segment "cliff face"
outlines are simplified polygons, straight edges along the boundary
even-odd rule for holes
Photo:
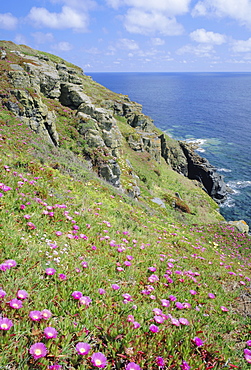
[[[28,48],[23,49],[16,45],[5,43],[1,56],[3,62],[2,66],[3,84],[5,88],[1,90],[0,95],[3,106],[12,112],[35,132],[56,147],[61,146],[57,110],[53,108],[52,102],[56,102],[66,108],[74,116],[75,128],[83,143],[88,147],[99,152],[99,158],[89,155],[90,150],[83,150],[83,155],[89,156],[92,168],[102,177],[116,187],[121,187],[121,170],[119,162],[123,139],[127,142],[130,148],[136,152],[149,154],[150,158],[159,163],[162,159],[174,170],[188,178],[198,180],[209,195],[218,202],[223,201],[228,193],[223,180],[206,160],[198,156],[187,144],[175,141],[162,133],[154,126],[152,119],[142,113],[142,106],[132,101],[126,96],[115,94],[97,84],[84,74],[82,70],[63,61]],[[122,119],[131,129],[123,135],[118,125],[118,119]],[[138,197],[140,192],[135,177],[133,189],[127,192],[134,197]],[[8,55],[11,55],[12,62],[8,63]]]

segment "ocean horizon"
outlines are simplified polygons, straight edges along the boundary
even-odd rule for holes
[[[131,100],[141,104],[143,113],[151,117],[157,127],[175,139],[179,140],[196,141],[199,146],[198,153],[207,159],[217,169],[233,192],[229,194],[227,200],[220,207],[220,212],[228,221],[244,219],[251,226],[251,211],[250,207],[251,195],[251,157],[249,153],[251,138],[251,72],[98,72],[94,73],[88,73],[94,80],[115,92],[128,96]]]

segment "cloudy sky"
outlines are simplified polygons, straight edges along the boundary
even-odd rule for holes
[[[251,71],[251,0],[24,0],[2,0],[0,4],[0,39],[12,41],[19,44],[25,44],[31,47],[56,54],[82,67],[86,73],[90,72],[145,71],[153,72],[196,71]]]

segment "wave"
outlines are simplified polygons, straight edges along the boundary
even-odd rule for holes
[[[227,173],[232,172],[232,170],[225,168],[217,168],[218,173],[219,172],[222,172]]]
[[[227,184],[234,192],[239,193],[239,189],[241,189],[251,186],[251,181],[247,180],[238,180],[234,181],[229,181]]]
[[[186,139],[185,142],[196,145],[196,151],[202,153],[206,152],[205,151],[205,150],[202,146],[206,144],[207,140],[205,139],[200,139],[188,138],[190,139]]]

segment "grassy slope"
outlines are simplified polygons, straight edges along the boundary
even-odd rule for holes
[[[7,294],[0,299],[2,317],[12,319],[13,326],[8,330],[0,332],[0,366],[8,366],[12,369],[47,369],[54,364],[59,364],[65,369],[92,369],[91,357],[93,353],[100,352],[107,356],[107,369],[124,369],[128,363],[134,362],[144,369],[157,369],[156,357],[161,356],[165,362],[165,369],[179,369],[183,361],[187,361],[192,369],[227,368],[249,369],[243,355],[243,349],[249,337],[250,251],[250,237],[238,233],[224,224],[216,223],[221,220],[216,210],[216,205],[192,182],[174,172],[163,163],[152,162],[144,152],[140,158],[128,147],[125,139],[120,164],[123,171],[122,180],[125,187],[130,186],[132,178],[126,159],[130,160],[135,172],[139,177],[142,194],[138,201],[134,201],[102,181],[89,171],[82,157],[82,147],[76,146],[77,132],[74,128],[75,122],[71,113],[54,101],[46,101],[57,111],[61,148],[56,149],[43,142],[26,126],[4,109],[0,110],[0,167],[0,221],[0,286]],[[47,356],[36,360],[29,353],[30,346],[41,341],[47,346]],[[9,303],[21,288],[29,294],[19,309],[12,308]],[[31,311],[49,309],[53,316],[48,320],[33,321],[29,316]],[[78,342],[87,342],[92,346],[89,354],[82,356],[78,355],[75,347]],[[170,205],[176,191],[182,195],[183,211],[173,209]],[[92,300],[88,307],[72,297],[73,291],[80,291]],[[46,339],[43,330],[50,325],[58,331],[57,338]],[[151,202],[153,196],[166,199],[166,210]],[[190,324],[176,326],[173,319],[186,318]],[[4,262],[9,259],[15,260],[17,265],[5,270]],[[196,336],[202,339],[204,345],[198,348],[193,340]],[[130,129],[121,119],[119,123],[122,133]],[[44,272],[50,266],[57,271],[51,276]],[[154,323],[160,330],[154,333],[148,328]],[[103,88],[94,91],[102,101]],[[174,304],[178,301],[187,305],[181,310]],[[162,309],[162,313],[157,315],[152,312],[154,308]],[[169,300],[169,307],[163,307],[163,299]],[[119,290],[112,289],[112,284],[120,285]],[[160,324],[155,321],[161,319],[154,316],[161,316],[164,322]],[[99,85],[91,82],[90,91]],[[208,298],[208,293],[214,293],[215,299]],[[170,295],[176,296],[176,302],[169,299]],[[133,315],[133,322],[128,321],[128,315]],[[99,288],[105,289],[105,294],[100,294]],[[151,272],[148,267],[154,267],[157,271]],[[122,294],[130,294],[126,301]]]

